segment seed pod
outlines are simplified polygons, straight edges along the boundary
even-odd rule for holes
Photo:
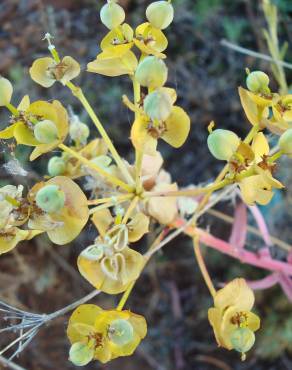
[[[95,244],[88,246],[86,249],[81,252],[81,256],[87,259],[88,260],[94,261],[98,261],[103,257],[104,253],[104,245],[102,244]]]
[[[65,201],[65,195],[63,191],[59,190],[58,186],[56,185],[46,185],[38,191],[35,198],[37,206],[45,212],[50,213],[54,213],[59,211],[64,207]]]
[[[169,94],[168,94],[164,91],[160,89],[159,89],[149,94],[148,94],[144,101],[144,110],[147,115],[154,121],[155,120],[164,121],[168,118],[171,113],[173,104],[172,105],[172,100]]]
[[[280,148],[283,153],[288,155],[292,155],[292,128],[290,128],[282,134],[279,140],[278,144]]]
[[[110,340],[118,346],[123,346],[129,343],[133,340],[134,336],[134,331],[133,327],[129,321],[122,319],[118,319],[114,321],[113,321],[110,326],[108,330],[108,333]]]
[[[252,330],[251,330],[247,328],[236,328],[232,333],[230,337],[230,340],[232,345],[235,350],[243,354],[242,359],[245,359],[245,353],[249,351],[251,349],[255,342],[255,336]]]
[[[141,61],[138,66],[135,75],[135,77],[142,86],[147,87],[151,89],[155,89],[163,86],[167,79],[168,74],[168,70],[166,65],[164,61],[154,56],[148,56]]]
[[[94,355],[94,348],[89,348],[85,343],[79,342],[75,342],[71,347],[69,353],[69,361],[70,361],[76,366],[84,366],[86,365],[93,359]]]
[[[174,17],[174,11],[173,7],[169,1],[158,1],[151,3],[147,8],[146,12],[146,16],[148,20],[151,24],[152,26],[162,30],[163,29],[167,28],[172,22]]]
[[[10,103],[13,91],[13,88],[11,82],[7,79],[3,77],[0,76],[0,106],[5,106]]]
[[[108,3],[103,6],[100,12],[100,17],[102,22],[107,28],[111,30],[117,27],[123,23],[125,19],[125,13],[123,8],[119,5],[112,1],[109,1]]]
[[[48,163],[48,172],[50,176],[56,176],[61,175],[65,172],[66,166],[65,162],[61,157],[55,156],[51,158]]]
[[[228,161],[236,151],[240,143],[240,138],[236,134],[229,130],[220,129],[216,129],[209,135],[207,143],[209,149],[211,153],[216,159],[220,160],[224,160]]]
[[[48,120],[44,120],[37,123],[34,128],[34,135],[36,139],[40,142],[44,144],[49,144],[56,140],[58,136],[58,131],[56,126],[53,121]]]
[[[261,71],[253,71],[248,75],[246,79],[246,83],[248,88],[251,92],[258,93],[263,92],[261,93],[266,93],[270,91],[268,86],[270,81],[269,80],[269,76],[265,73]]]
[[[81,122],[74,122],[70,124],[69,133],[72,140],[77,141],[82,143],[86,143],[87,139],[88,138],[90,133],[89,129],[87,125]]]

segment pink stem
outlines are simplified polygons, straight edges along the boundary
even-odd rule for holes
[[[269,257],[265,257],[259,256],[251,251],[241,250],[238,252],[228,243],[220,239],[213,236],[201,229],[197,229],[197,231],[200,236],[200,240],[207,245],[224,253],[232,257],[240,260],[241,262],[256,266],[267,270],[281,272],[287,275],[292,276],[292,265],[287,263],[275,260]]]
[[[241,261],[241,262],[245,263],[264,269],[275,272],[280,272],[288,276],[292,276],[292,265],[288,263],[272,259],[270,256],[260,255],[243,249],[238,251],[231,245],[227,242],[223,240],[213,236],[207,232],[201,229],[189,226],[185,228],[185,233],[193,237],[196,234],[198,234],[201,242],[212,248]],[[174,224],[175,227],[180,227],[185,224],[185,220],[179,218]]]

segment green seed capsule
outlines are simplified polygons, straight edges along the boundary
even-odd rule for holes
[[[48,163],[48,172],[50,176],[56,176],[61,175],[65,172],[66,168],[66,166],[65,162],[61,157],[55,156],[51,158]]]
[[[110,165],[112,161],[112,159],[108,156],[104,155],[100,155],[92,159],[91,162],[95,164],[105,170],[107,170]]]
[[[76,366],[84,366],[86,365],[93,359],[94,355],[94,348],[90,348],[85,344],[81,342],[75,342],[71,347],[69,353],[69,361],[70,361]]]
[[[110,326],[108,330],[108,334],[111,341],[117,345],[119,346],[123,346],[129,343],[133,340],[134,336],[134,330],[132,325],[126,320],[120,319],[116,319],[118,320],[113,321]]]
[[[171,113],[172,109],[172,101],[171,97],[167,93],[159,89],[149,94],[148,94],[144,101],[144,110],[147,115],[154,121],[155,120],[164,121],[168,118]]]
[[[0,106],[5,106],[10,103],[13,91],[13,88],[11,82],[7,79],[3,77],[0,76]]]
[[[270,91],[268,86],[270,81],[269,80],[269,76],[265,73],[261,71],[253,71],[247,76],[246,81],[247,86],[250,91],[256,93],[267,93]]]
[[[224,160],[228,161],[236,151],[240,143],[240,138],[236,134],[231,131],[222,129],[215,129],[209,136],[207,141],[208,147],[211,153],[216,159],[220,160]]]
[[[71,124],[70,125],[69,133],[72,140],[83,143],[86,143],[87,139],[88,138],[90,133],[89,129],[87,125],[81,122],[75,122]]]
[[[155,2],[154,2],[148,6],[146,12],[146,16],[151,25],[159,29],[164,29],[168,27],[172,22],[174,17],[174,11],[173,7],[170,2],[166,1],[157,1]]]
[[[123,8],[119,5],[112,1],[109,1],[108,3],[103,6],[100,12],[100,17],[102,22],[107,28],[111,30],[117,27],[123,23],[125,19],[125,13]]]
[[[281,136],[278,143],[280,148],[283,153],[288,155],[292,155],[292,128],[284,132]]]
[[[154,56],[148,56],[141,61],[138,66],[135,75],[135,77],[142,86],[147,87],[151,89],[155,89],[163,86],[166,82],[168,74],[168,70],[166,65],[164,61]]]
[[[46,185],[38,191],[35,198],[37,206],[43,210],[45,212],[50,213],[54,213],[59,211],[64,207],[65,201],[65,195],[63,191],[59,190],[59,187],[56,185]]]
[[[254,332],[247,328],[237,328],[232,333],[230,337],[230,340],[232,345],[235,350],[243,354],[243,355],[251,349],[255,342],[255,337]]]
[[[44,120],[37,123],[36,124],[34,128],[34,135],[36,139],[40,142],[44,144],[49,144],[55,141],[58,137],[58,131],[56,126],[53,121],[48,120]]]

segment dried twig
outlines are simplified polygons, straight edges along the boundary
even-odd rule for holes
[[[9,360],[2,356],[0,356],[0,362],[5,368],[9,368],[15,370],[26,370],[26,369]]]
[[[0,314],[2,313],[4,315],[3,320],[16,320],[19,322],[17,324],[13,324],[4,328],[0,329],[0,333],[7,332],[19,332],[19,336],[0,351],[0,356],[1,356],[10,349],[17,345],[18,347],[13,353],[9,360],[13,358],[23,351],[24,348],[28,345],[38,332],[41,327],[53,320],[61,316],[74,309],[78,306],[87,302],[93,298],[101,292],[97,290],[95,290],[87,295],[63,308],[54,312],[50,314],[36,314],[17,309],[9,305],[4,302],[0,302]]]
[[[275,60],[271,57],[265,54],[259,53],[249,49],[239,46],[228,41],[224,39],[220,40],[220,44],[226,47],[243,54],[247,55],[264,60],[270,63],[275,63]],[[292,69],[292,64],[289,63],[284,61],[278,60],[277,59],[277,63],[282,66],[288,69]]]

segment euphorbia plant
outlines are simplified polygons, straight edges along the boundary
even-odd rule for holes
[[[251,310],[254,304],[254,295],[246,280],[237,277],[216,292],[200,251],[200,241],[245,262],[287,276],[292,276],[292,264],[275,260],[269,255],[262,258],[242,249],[243,245],[225,244],[197,226],[198,218],[228,194],[238,194],[247,206],[266,205],[272,200],[275,190],[285,186],[276,179],[275,168],[281,155],[292,156],[292,97],[286,91],[272,92],[268,74],[261,71],[247,72],[247,88],[239,87],[240,100],[252,128],[243,140],[234,132],[215,127],[214,121],[210,124],[207,144],[212,155],[226,164],[214,182],[203,187],[195,186],[182,190],[163,168],[163,159],[159,151],[159,140],[163,140],[174,148],[182,147],[187,138],[191,127],[189,115],[176,104],[177,96],[176,90],[167,86],[168,71],[165,52],[168,42],[163,30],[172,23],[174,11],[171,1],[157,1],[149,5],[146,11],[147,22],[140,25],[134,30],[125,22],[125,11],[115,0],[109,0],[100,11],[101,22],[110,30],[100,43],[101,51],[94,61],[88,62],[87,71],[111,77],[124,75],[133,84],[133,98],[123,96],[123,102],[133,113],[133,123],[129,134],[135,153],[135,163],[130,163],[121,157],[80,87],[72,82],[80,73],[79,63],[70,56],[61,57],[52,42],[52,37],[46,33],[50,54],[36,60],[30,68],[30,77],[46,89],[59,82],[78,99],[93,121],[100,136],[88,141],[90,128],[75,116],[70,118],[64,106],[58,101],[31,101],[26,95],[17,107],[12,104],[13,86],[4,76],[0,80],[0,104],[11,112],[10,124],[0,132],[0,138],[33,147],[30,159],[34,160],[44,154],[59,149],[60,154],[52,156],[48,163],[48,179],[36,184],[25,194],[22,186],[5,186],[0,189],[0,253],[7,253],[23,240],[31,239],[45,232],[53,243],[63,245],[75,239],[89,221],[96,227],[97,235],[90,245],[85,246],[77,261],[79,272],[93,287],[107,294],[124,293],[117,307],[107,311],[95,305],[82,304],[72,313],[67,331],[71,346],[69,358],[75,365],[82,366],[93,360],[107,362],[117,357],[131,355],[147,333],[146,322],[142,316],[123,309],[134,286],[151,256],[173,238],[183,232],[191,237],[200,269],[214,300],[214,307],[210,308],[208,314],[218,345],[229,350],[234,349],[242,354],[242,360],[254,344],[256,331],[260,328],[260,320]],[[134,249],[132,243],[139,241],[150,231],[150,224],[156,238],[144,255]],[[279,137],[278,146],[270,149],[267,136],[271,132]],[[83,190],[73,181],[82,178]]]

